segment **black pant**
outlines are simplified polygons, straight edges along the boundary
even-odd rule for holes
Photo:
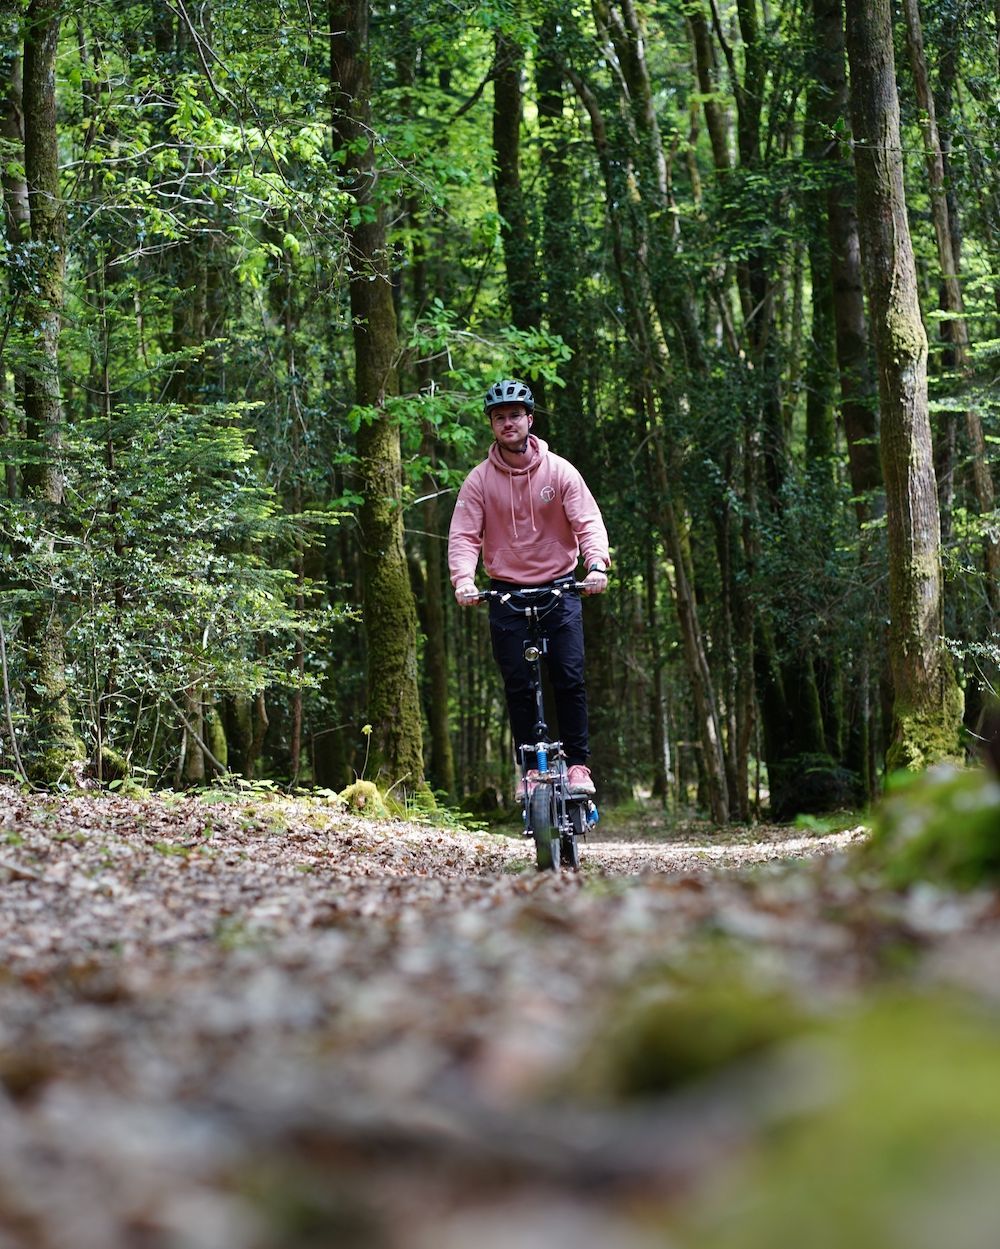
[[[588,710],[584,674],[584,645],[581,600],[574,594],[567,594],[549,601],[543,599],[540,606],[541,632],[548,640],[547,666],[554,695],[558,727],[568,765],[586,762],[589,754]],[[490,622],[493,653],[503,677],[510,723],[515,746],[535,743],[536,706],[527,663],[524,658],[524,642],[531,636],[527,617],[497,600],[490,600]],[[502,583],[493,582],[495,588],[508,588]]]

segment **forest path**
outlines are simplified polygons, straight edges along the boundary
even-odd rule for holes
[[[631,1204],[690,1184],[772,1110],[732,1097],[706,1115],[704,1106],[620,1104],[603,1096],[618,1017],[638,990],[738,953],[746,968],[810,997],[851,994],[871,973],[880,935],[903,922],[845,878],[841,850],[861,832],[811,838],[789,829],[735,831],[720,840],[692,827],[677,841],[590,841],[579,874],[534,872],[530,844],[511,837],[346,816],[318,803],[200,798],[38,797],[4,789],[0,804],[0,1246],[58,1249],[300,1249],[336,1243],[339,1249],[511,1244],[639,1249],[650,1242]],[[911,930],[934,931],[941,917],[926,905],[904,917]]]

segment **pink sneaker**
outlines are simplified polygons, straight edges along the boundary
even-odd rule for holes
[[[520,801],[524,801],[534,787],[540,776],[540,772],[536,769],[529,769],[527,773],[527,777],[522,777],[517,786],[515,793],[516,800]]]
[[[570,793],[577,795],[589,795],[597,792],[589,768],[583,764],[575,764],[569,767],[567,775],[567,782]]]

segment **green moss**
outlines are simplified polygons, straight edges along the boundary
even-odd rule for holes
[[[130,776],[130,764],[124,755],[110,747],[102,745],[99,752],[99,760],[96,752],[88,761],[86,770],[88,777],[99,780],[104,784],[123,781]]]
[[[47,788],[78,783],[86,755],[83,743],[79,738],[72,737],[68,740],[61,740],[51,743],[49,747],[33,758],[28,768],[30,779],[37,784]]]
[[[217,708],[209,707],[204,710],[203,725],[206,744],[214,757],[223,768],[228,768],[228,745],[225,730]]]
[[[387,814],[383,797],[376,785],[369,781],[363,780],[358,780],[341,791],[339,797],[348,808],[356,812],[370,816],[383,816]]]
[[[893,787],[877,811],[871,840],[860,852],[862,862],[877,869],[892,887],[905,887],[921,880],[961,888],[1000,883],[1000,782],[983,769],[964,770],[942,764],[918,776],[897,777]]]
[[[948,683],[940,707],[929,710],[912,710],[894,708],[894,727],[893,740],[885,757],[888,771],[905,770],[917,771],[941,762],[961,762],[960,735],[964,696],[952,678]]]
[[[801,1050],[782,1087],[773,1087],[775,1104],[782,1096],[787,1107],[781,1129],[759,1136],[757,1150],[744,1153],[739,1171],[717,1174],[703,1200],[695,1199],[671,1226],[671,1243],[699,1249],[845,1249],[927,1249],[942,1245],[974,1249],[995,1244],[1000,1207],[996,1178],[1000,1164],[1000,1086],[995,1077],[999,1051],[995,1018],[974,1012],[963,1000],[940,996],[926,999],[888,998],[826,1028],[821,1042]]]

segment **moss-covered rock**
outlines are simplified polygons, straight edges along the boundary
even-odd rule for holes
[[[985,884],[1000,885],[1000,780],[984,769],[962,769],[944,763],[921,774],[897,774],[875,817],[872,839],[860,851],[863,863],[876,867],[890,886],[904,887],[921,880],[965,889]]]
[[[378,788],[374,783],[364,780],[358,780],[339,792],[339,797],[350,810],[370,816],[385,816],[387,812],[383,798]]]
[[[105,784],[115,781],[123,781],[130,776],[131,770],[128,760],[123,754],[103,744],[99,752],[95,752],[87,762],[86,771],[87,777],[93,780],[98,780]]]
[[[73,737],[52,743],[44,750],[33,756],[27,764],[27,768],[30,779],[36,784],[46,788],[78,785],[83,778],[86,760],[86,750],[81,739]]]

